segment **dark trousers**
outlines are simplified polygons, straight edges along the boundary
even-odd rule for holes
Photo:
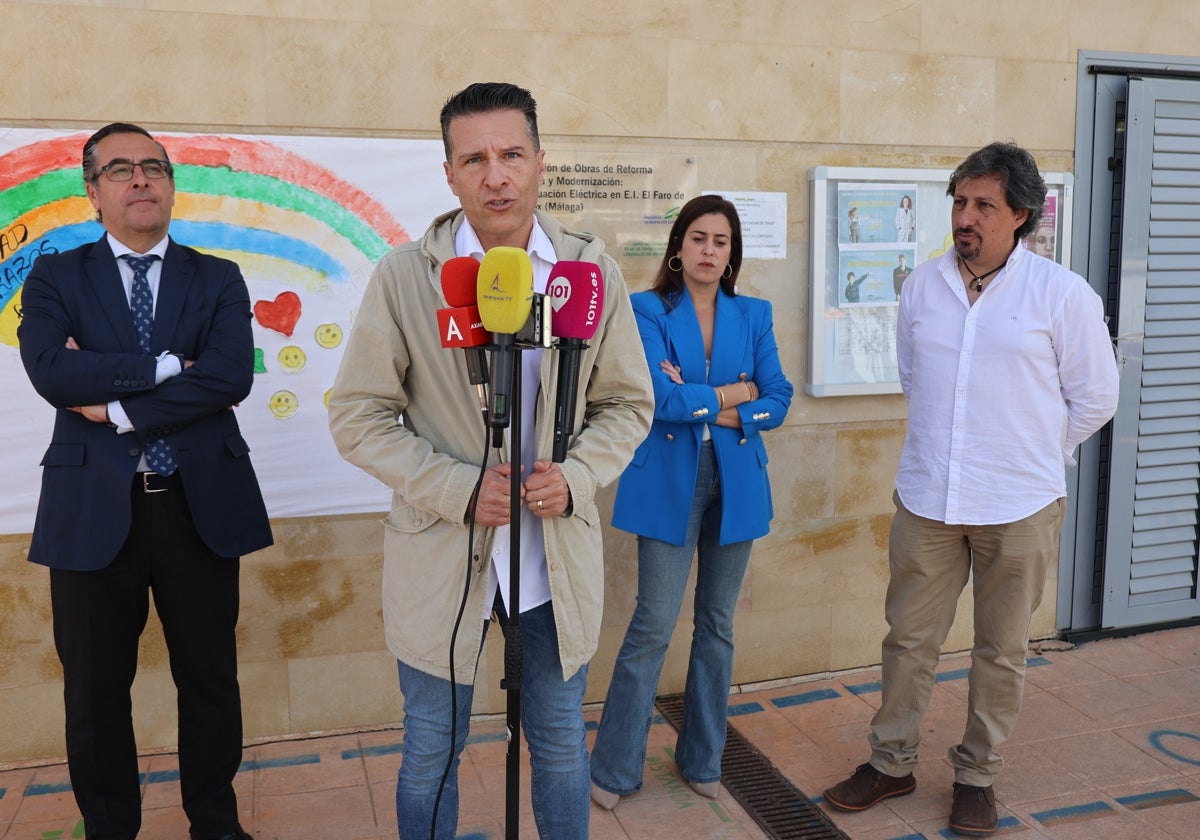
[[[141,824],[141,792],[130,693],[136,671],[139,639],[148,617],[150,592],[162,625],[178,699],[180,781],[183,805],[195,837],[216,837],[238,830],[237,804],[232,782],[242,760],[242,729],[235,638],[239,606],[239,560],[216,556],[206,547],[193,526],[184,492],[177,482],[165,492],[146,494],[138,477],[132,490],[132,524],[126,542],[112,563],[102,570],[85,572],[52,569],[50,575],[55,643],[64,670],[67,750],[71,782],[89,840],[134,840]]]

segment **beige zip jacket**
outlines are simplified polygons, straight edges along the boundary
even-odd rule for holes
[[[400,245],[379,262],[363,294],[329,400],[329,423],[339,454],[393,489],[391,512],[384,521],[383,609],[388,647],[398,659],[429,674],[450,679],[449,642],[468,574],[471,580],[455,650],[456,682],[473,682],[486,608],[492,593],[485,591],[494,530],[478,526],[468,566],[466,513],[489,438],[483,426],[477,395],[469,380],[463,351],[442,348],[434,312],[447,305],[440,290],[441,263],[455,256],[452,242],[463,215],[459,209],[438,217],[420,241]],[[601,266],[606,293],[601,323],[583,356],[574,435],[562,470],[573,500],[569,515],[544,521],[548,575],[565,679],[589,661],[597,646],[602,614],[604,561],[600,520],[595,502],[596,489],[617,479],[648,432],[653,415],[653,398],[646,361],[622,273],[599,239],[568,231],[553,219],[538,212],[538,220],[562,260],[593,261]],[[559,354],[550,350],[544,357],[537,407],[536,458],[552,457],[554,393]]]

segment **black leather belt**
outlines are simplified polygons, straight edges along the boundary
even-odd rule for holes
[[[178,470],[169,476],[165,476],[149,471],[135,473],[135,486],[140,488],[142,492],[146,494],[157,493],[175,489],[180,489],[182,485]]]

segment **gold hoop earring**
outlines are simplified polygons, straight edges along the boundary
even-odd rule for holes
[[[728,280],[733,276],[733,273],[731,264],[727,264],[725,271],[723,273],[722,278]]]
[[[681,272],[683,267],[682,261],[678,255],[674,255],[668,259],[667,264],[669,270],[676,272]],[[679,265],[672,265],[672,260],[676,261]]]

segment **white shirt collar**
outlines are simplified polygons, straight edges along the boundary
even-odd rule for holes
[[[556,250],[535,216],[529,240],[525,249],[530,255],[551,266],[557,261]],[[469,220],[464,216],[462,223],[456,232],[454,243],[456,256],[473,256],[477,259],[481,259],[485,252]]]
[[[165,255],[169,239],[169,235],[164,236],[153,248],[143,254],[140,254],[122,243],[110,233],[106,233],[107,240],[115,257],[119,258],[123,255],[127,254],[131,254],[135,256],[145,256],[151,254],[157,255],[161,259],[165,260]]]

